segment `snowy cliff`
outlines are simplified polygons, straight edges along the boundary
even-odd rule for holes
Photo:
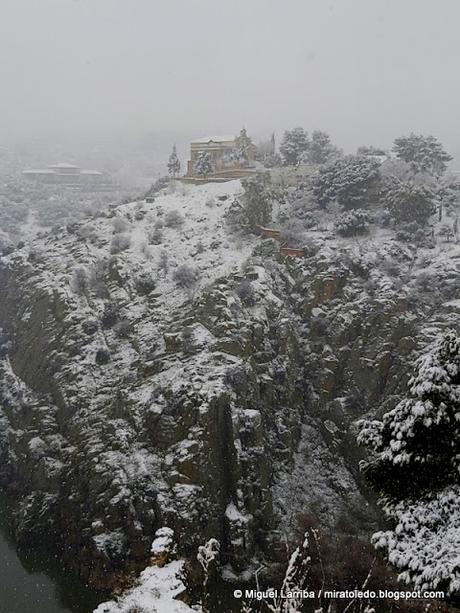
[[[370,535],[379,525],[374,503],[359,474],[355,421],[364,414],[394,407],[403,392],[414,353],[441,328],[459,324],[460,307],[454,299],[422,285],[421,271],[449,287],[459,278],[460,247],[454,243],[434,249],[416,249],[395,240],[386,230],[377,230],[361,241],[333,235],[327,221],[305,233],[315,246],[303,259],[281,257],[278,243],[242,233],[227,223],[228,211],[242,190],[239,181],[224,184],[170,189],[157,195],[154,203],[137,202],[116,206],[92,220],[67,226],[3,257],[0,264],[0,323],[2,327],[0,477],[16,501],[15,532],[19,541],[52,537],[63,548],[65,563],[94,585],[107,588],[125,583],[146,564],[155,532],[161,525],[173,528],[180,555],[195,557],[197,545],[212,537],[220,540],[227,577],[248,577],[259,564],[277,564],[284,554],[284,540],[293,537],[304,515],[314,516],[326,530]]]

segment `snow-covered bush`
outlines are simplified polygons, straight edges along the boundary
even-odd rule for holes
[[[162,251],[160,254],[159,262],[158,266],[159,270],[163,272],[165,275],[168,271],[169,267],[169,259],[167,251]]]
[[[183,264],[176,269],[173,274],[173,278],[176,283],[179,287],[190,288],[194,286],[197,280],[198,276],[196,269],[186,264]]]
[[[166,227],[173,228],[179,228],[183,225],[185,221],[183,215],[179,211],[175,210],[171,210],[165,215],[164,224]]]
[[[434,274],[423,270],[416,276],[415,280],[415,284],[418,290],[424,292],[433,292],[437,289],[438,283],[438,277]]]
[[[399,224],[396,230],[395,239],[405,242],[414,242],[419,244],[423,242],[426,238],[426,232],[417,222],[413,221],[414,222]]]
[[[368,447],[372,457],[361,465],[374,487],[384,494],[383,507],[388,517],[396,522],[395,529],[374,535],[375,546],[387,548],[390,562],[402,571],[400,578],[427,588],[443,588],[452,593],[460,594],[460,533],[459,529],[460,503],[459,473],[460,467],[460,337],[452,330],[441,335],[416,362],[414,375],[409,381],[409,394],[391,411],[385,414],[382,420],[367,420],[360,423],[358,442]]]
[[[243,303],[248,306],[253,306],[255,303],[255,293],[253,285],[250,281],[244,280],[236,287],[235,291],[238,296]]]
[[[202,241],[199,241],[196,245],[196,254],[199,254],[204,253],[205,249],[205,247]]]
[[[126,232],[129,229],[130,225],[127,220],[122,218],[123,217],[115,217],[112,221],[113,231],[115,234],[120,233]]]
[[[129,248],[131,244],[131,237],[127,234],[117,234],[113,236],[110,246],[110,254],[117,254]]]
[[[138,293],[142,295],[147,295],[156,288],[156,281],[152,275],[148,272],[143,272],[136,277],[135,282],[135,286]]]
[[[407,182],[403,182],[393,177],[392,179],[388,180],[386,185],[382,192],[384,204],[392,217],[397,223],[405,223],[416,222],[424,226],[428,221],[429,217],[435,212],[434,194],[430,189],[423,185],[417,185]]]
[[[167,187],[169,183],[169,177],[161,177],[155,182],[145,194],[144,197],[151,197],[157,194]]]
[[[71,287],[72,291],[79,295],[84,295],[88,292],[89,286],[89,276],[87,270],[83,267],[78,267],[72,272]]]
[[[128,338],[133,332],[133,327],[131,323],[127,319],[123,319],[117,323],[112,327],[117,337],[122,338]]]
[[[100,365],[104,365],[108,363],[110,360],[110,353],[107,348],[101,347],[103,348],[99,348],[96,352],[95,358],[96,364]]]
[[[163,233],[160,228],[156,228],[151,232],[148,233],[148,240],[149,244],[158,245],[162,243],[163,239]]]
[[[336,201],[346,209],[357,208],[367,208],[379,198],[381,176],[379,169],[379,162],[371,158],[355,156],[350,155],[338,158],[330,163],[320,168],[318,174],[313,181],[313,192],[319,206],[324,207],[331,202]]]
[[[454,231],[452,227],[448,225],[445,224],[439,228],[438,232],[438,236],[449,242],[454,239]]]
[[[101,319],[101,323],[104,328],[110,328],[114,326],[119,319],[119,311],[120,311],[119,307],[116,303],[112,302],[107,302],[104,306],[103,313]]]
[[[368,230],[368,224],[372,219],[368,212],[361,209],[358,209],[343,213],[338,219],[335,224],[336,233],[342,236],[353,236],[365,234]]]

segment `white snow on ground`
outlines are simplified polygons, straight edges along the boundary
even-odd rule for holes
[[[93,613],[128,613],[134,609],[140,613],[190,613],[201,610],[196,608],[193,609],[183,602],[174,598],[186,590],[181,578],[184,561],[173,561],[160,568],[156,566],[149,567],[142,572],[136,586],[124,593],[119,600],[102,603],[95,609]]]
[[[185,591],[185,587],[182,581],[184,561],[180,560],[169,561],[165,566],[154,565],[146,568],[141,574],[135,586],[122,594],[118,599],[102,603],[95,609],[93,613],[130,613],[134,611],[138,613],[188,613],[194,611],[201,611],[200,607],[191,608],[183,602],[174,598]],[[173,548],[173,532],[170,528],[162,527],[156,532],[151,551],[157,561],[165,559]]]

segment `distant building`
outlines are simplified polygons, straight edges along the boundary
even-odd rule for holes
[[[48,183],[55,183],[69,185],[81,185],[99,183],[104,176],[102,172],[94,170],[83,170],[77,165],[66,163],[59,163],[54,165],[50,165],[46,168],[42,169],[23,170],[22,176],[28,179]]]
[[[212,172],[208,173],[206,177],[201,177],[203,179],[207,178],[212,179],[229,179],[247,175],[253,172],[254,161],[256,157],[257,149],[247,134],[245,129],[242,129],[239,136],[217,136],[201,138],[191,142],[191,148],[190,159],[187,164],[187,170],[186,177],[193,178],[200,178],[200,175],[196,172],[196,166],[199,159],[204,154],[208,155]]]

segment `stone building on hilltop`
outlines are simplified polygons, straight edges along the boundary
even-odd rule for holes
[[[257,151],[257,147],[252,142],[244,127],[238,136],[218,136],[202,138],[191,142],[191,150],[190,159],[187,164],[187,173],[185,179],[198,180],[228,180],[248,175],[253,173]]]

